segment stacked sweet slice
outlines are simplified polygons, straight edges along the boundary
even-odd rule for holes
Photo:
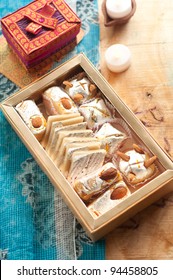
[[[49,145],[52,140],[52,139],[54,132],[55,128],[58,127],[69,124],[70,125],[77,123],[79,123],[83,121],[83,117],[79,114],[81,113],[74,113],[70,114],[54,115],[48,116],[47,120],[47,124],[45,133],[41,143],[44,148],[45,148]]]
[[[82,138],[82,137],[77,140],[73,141],[75,140],[70,139],[70,142],[65,144],[66,145],[62,144],[62,148],[64,148],[62,152],[63,157],[63,161],[60,162],[59,167],[61,172],[66,176],[68,174],[71,164],[72,157],[74,152],[78,151],[82,151],[95,150],[100,149],[101,145],[101,143],[95,139],[91,137],[92,138],[86,137],[88,138]]]
[[[94,135],[93,131],[88,128],[88,124],[78,110],[76,111],[76,103],[61,89],[55,86],[47,89],[43,94],[43,100],[46,111],[49,115],[47,119],[47,127],[45,135],[43,139],[42,144],[51,158],[67,179],[72,185],[74,180],[83,174],[87,174],[91,172],[96,168],[97,169],[103,165],[106,153],[105,149],[101,149],[101,142]],[[92,93],[88,90],[94,87],[88,85],[90,81],[86,80],[87,87],[86,88],[86,99]],[[82,77],[83,84],[81,81],[82,87],[80,90],[85,89],[83,79]],[[69,104],[69,106],[65,105]]]

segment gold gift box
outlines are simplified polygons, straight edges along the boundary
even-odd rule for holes
[[[95,241],[101,238],[120,224],[160,198],[173,190],[173,163],[169,157],[152,137],[141,122],[137,118],[131,110],[124,103],[97,69],[91,63],[84,54],[79,54],[31,84],[18,92],[14,94],[1,103],[1,108],[5,116],[11,125],[28,149],[52,183],[59,191],[64,200],[92,240]],[[119,205],[97,218],[93,218],[93,217],[85,205],[54,163],[42,146],[34,136],[13,107],[23,100],[31,98],[38,102],[44,90],[55,85],[59,85],[65,80],[67,80],[82,71],[85,71],[88,76],[97,86],[106,98],[111,102],[120,118],[122,118],[127,123],[136,139],[142,142],[145,142],[145,146],[154,154],[157,155],[159,167],[161,171],[159,175],[146,184],[124,200]]]

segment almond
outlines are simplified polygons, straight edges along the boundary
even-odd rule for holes
[[[135,151],[141,154],[145,153],[144,152],[142,148],[136,144],[133,144],[133,147]]]
[[[69,102],[68,98],[61,98],[61,102],[64,108],[67,109],[71,109],[72,106],[71,105],[70,100]]]
[[[130,160],[130,156],[126,155],[126,154],[119,151],[117,151],[117,154],[120,158],[121,156],[121,160],[122,159],[125,161],[129,161]]]
[[[96,85],[92,84],[89,84],[89,90],[92,95],[95,95],[97,93],[97,89]]]
[[[136,176],[134,175],[136,174],[131,173],[129,173],[128,176],[129,181],[131,181],[131,183]]]
[[[76,93],[73,97],[74,102],[76,103],[80,103],[83,99],[84,98],[82,94],[78,93]]]
[[[42,120],[41,116],[38,116],[31,119],[32,126],[35,128],[38,128],[42,126]]]
[[[84,72],[82,72],[78,74],[77,77],[77,81],[82,80],[86,75],[86,73]]]
[[[118,186],[120,187],[115,188],[111,194],[110,198],[113,200],[115,200],[123,198],[127,193],[127,188],[123,186]]]
[[[63,85],[64,85],[70,88],[73,87],[73,84],[68,81],[63,81]]]
[[[117,169],[116,169],[112,167],[108,168],[110,169],[104,170],[102,171],[99,177],[100,177],[100,179],[107,181],[107,180],[114,179],[117,175]]]
[[[154,163],[154,162],[157,158],[158,157],[154,155],[153,157],[149,158],[149,159],[144,161],[144,165],[146,169],[147,168]]]

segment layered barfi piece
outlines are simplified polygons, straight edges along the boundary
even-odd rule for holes
[[[68,134],[76,135],[81,134],[87,131],[86,128],[86,122],[85,122],[76,123],[76,124],[61,126],[56,128],[54,132],[54,134],[51,140],[52,140],[50,144],[47,149],[46,149],[50,156],[54,159],[56,158],[56,154],[59,149],[60,143],[61,145],[62,137],[65,135],[70,135]],[[88,135],[90,135],[90,133],[88,130]]]
[[[64,158],[66,151],[67,146],[73,144],[71,145],[78,143],[79,145],[79,146],[84,143],[85,144],[92,142],[92,143],[94,142],[98,143],[98,140],[96,138],[92,137],[93,136],[93,132],[92,134],[91,137],[86,136],[82,135],[82,137],[78,137],[78,136],[77,134],[74,138],[74,136],[65,136],[62,140],[59,150],[58,154],[58,158],[61,157],[63,157]],[[59,160],[57,160],[58,164],[59,166]],[[64,159],[63,162],[64,164]]]
[[[102,98],[98,97],[93,100],[84,104],[83,104],[79,107],[79,111],[84,117],[84,118],[88,125],[88,128],[92,129],[95,125],[95,124],[99,124],[104,122],[109,121],[112,119],[111,113],[105,104],[104,100]]]
[[[46,128],[46,121],[43,115],[36,104],[33,100],[25,100],[16,105],[15,109],[19,114],[23,120],[29,128],[34,135],[38,140],[39,141],[41,141],[44,135]]]
[[[48,116],[47,121],[46,130],[43,138],[41,142],[41,143],[44,148],[48,145],[49,137],[50,135],[50,140],[53,134],[54,129],[60,125],[62,125],[62,121],[67,120],[66,124],[67,123],[73,124],[76,119],[77,118],[81,116],[79,113],[75,113],[71,114],[67,114],[57,115]],[[83,120],[83,116],[81,119],[81,123]]]
[[[114,184],[105,192],[91,203],[88,207],[89,212],[91,213],[94,218],[97,218],[111,210],[116,206],[126,199],[131,195],[131,193],[129,189],[123,180],[120,180]]]
[[[69,170],[68,177],[67,175],[67,179],[73,186],[74,181],[81,177],[88,175],[90,173],[95,171],[100,168],[103,164],[105,159],[106,151],[103,149],[96,149],[98,150],[84,151],[75,151],[72,156],[71,160],[71,164]]]
[[[89,79],[86,76],[85,72],[84,72],[77,74],[76,78],[73,79],[69,81],[64,81],[63,84],[65,88],[65,90],[72,99],[78,105],[82,104],[88,100],[92,99],[97,93],[98,91],[98,89],[95,84],[91,83]]]
[[[107,122],[103,124],[99,130],[95,133],[95,137],[99,140],[101,141],[102,145],[101,147],[105,149],[107,153],[107,156],[112,155],[117,147],[118,143],[119,144],[124,138],[125,140],[126,134],[117,129],[110,123]]]
[[[119,170],[124,174],[126,179],[129,184],[133,186],[137,186],[142,183],[146,182],[149,180],[156,174],[157,170],[155,163],[157,156],[154,155],[150,157],[149,153],[143,150],[139,145],[133,144],[133,148],[125,152],[117,151],[118,161]]]
[[[79,115],[79,116],[69,118],[59,121],[52,122],[50,132],[49,134],[47,143],[46,148],[47,151],[52,150],[55,148],[57,140],[58,140],[58,134],[60,130],[66,130],[70,129],[70,126],[72,126],[72,129],[80,129],[81,127],[86,128],[86,122],[83,122],[84,118],[83,117]]]
[[[60,170],[64,175],[66,177],[69,171],[69,170],[71,163],[72,156],[75,151],[84,151],[100,149],[101,145],[101,143],[100,142],[95,140],[96,139],[91,139],[91,141],[87,142],[89,141],[79,142],[81,141],[76,142],[72,142],[65,145],[65,151],[64,153],[62,162],[60,164],[59,168]]]
[[[48,88],[43,94],[43,103],[44,103],[47,115],[66,114],[79,112],[75,104],[72,99],[68,96],[68,94],[64,92],[61,88],[57,86],[55,86]]]
[[[104,192],[114,184],[122,179],[120,172],[117,169],[110,161],[102,166],[98,169],[97,170],[96,168],[94,172],[88,174],[87,176],[83,176],[74,182],[74,188],[83,201],[87,202],[89,201],[98,195]]]
[[[92,130],[87,129],[83,128],[85,129],[78,129],[76,130],[72,129],[68,129],[64,131],[60,131],[58,134],[58,138],[56,142],[56,147],[55,145],[53,160],[55,160],[56,165],[59,166],[63,159],[64,154],[63,143],[63,139],[67,137],[76,137],[80,138],[91,137],[93,136],[93,134]],[[86,124],[85,122],[84,124]]]

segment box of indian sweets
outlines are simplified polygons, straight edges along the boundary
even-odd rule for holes
[[[114,228],[162,196],[172,191],[173,187],[173,163],[169,157],[152,137],[130,109],[120,98],[97,69],[92,64],[85,55],[81,53],[10,97],[5,100],[1,105],[2,110],[7,119],[54,186],[58,189],[64,200],[88,234],[91,239],[95,241],[101,238]]]
[[[28,68],[32,67],[43,61],[43,60],[67,47],[76,41],[76,37],[80,30],[81,25],[81,21],[75,13],[64,0],[54,0],[50,1],[46,0],[38,0],[32,2],[26,6],[8,15],[1,19],[2,32],[9,45],[27,69]]]

